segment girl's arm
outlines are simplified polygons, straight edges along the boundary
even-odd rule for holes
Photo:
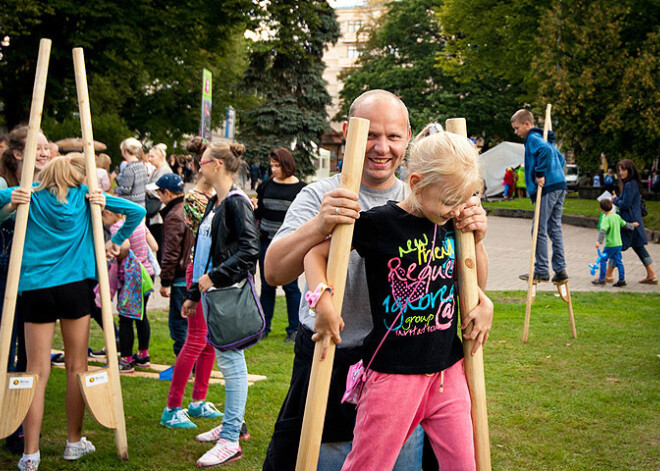
[[[328,290],[324,290],[321,295],[316,305],[316,319],[314,327],[315,333],[312,337],[313,341],[323,340],[321,360],[325,359],[331,339],[336,344],[341,343],[340,331],[344,329],[344,324],[343,320],[336,310],[332,302],[332,296]],[[320,283],[328,284],[326,275],[330,241],[327,240],[311,248],[304,258],[304,262],[305,274],[308,286],[310,290],[315,290]]]
[[[472,321],[473,325],[472,331],[468,334],[463,334],[464,339],[476,340],[472,352],[473,356],[478,351],[479,347],[485,346],[492,324],[494,309],[494,305],[481,288],[479,288],[479,302],[477,306],[466,315],[461,315],[461,330],[465,329]]]
[[[144,218],[146,214],[146,210],[138,205],[125,199],[106,194],[106,203],[105,208],[112,212],[123,214],[126,216],[124,223],[111,239],[114,244],[120,245],[129,237]]]
[[[158,251],[159,247],[157,242],[153,235],[151,233],[147,227],[146,232],[146,241],[148,245],[155,254]]]

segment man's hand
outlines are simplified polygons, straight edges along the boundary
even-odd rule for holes
[[[545,183],[545,177],[537,177],[537,184],[539,187],[543,187]]]
[[[479,348],[485,346],[492,324],[494,309],[492,301],[487,297],[483,291],[479,287],[479,304],[471,311],[461,319],[461,328],[463,331],[463,339],[475,340],[474,346],[472,350],[472,355],[476,354]],[[472,331],[466,335],[464,331],[471,322],[473,326]]]
[[[342,188],[338,188],[326,193],[323,198],[320,211],[313,219],[315,221],[318,231],[325,236],[329,235],[337,224],[353,224],[355,220],[359,218],[360,205],[357,200],[357,195],[354,193]]]
[[[196,310],[197,302],[195,302],[191,300],[185,300],[182,306],[181,315],[184,318],[188,318],[193,316],[196,314]]]
[[[213,286],[213,283],[208,274],[204,274],[199,280],[198,284],[201,293],[204,293]]]
[[[160,295],[163,297],[170,297],[170,288],[161,286],[160,291]]]
[[[468,202],[463,210],[456,219],[456,227],[465,232],[474,231],[475,244],[483,240],[486,234],[487,228],[487,218],[485,209],[481,206],[481,202],[479,196],[473,196]]]

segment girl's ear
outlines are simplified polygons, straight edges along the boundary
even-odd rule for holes
[[[420,174],[413,173],[409,175],[409,185],[412,192],[415,192],[416,188],[420,182],[422,178]]]
[[[22,161],[23,159],[23,152],[17,150],[13,150],[13,152],[14,158],[18,161]]]

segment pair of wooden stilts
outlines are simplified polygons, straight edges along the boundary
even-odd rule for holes
[[[531,313],[531,308],[535,298],[539,281],[534,278],[534,266],[539,228],[539,222],[542,192],[542,186],[538,186],[536,198],[532,241],[528,285],[528,290],[526,304],[526,310],[523,335],[522,339],[523,343],[527,343]],[[573,311],[568,279],[558,282],[552,282],[556,285],[559,295],[563,301],[567,303],[571,331],[573,338],[577,338],[574,315]],[[551,106],[549,103],[546,108],[543,138],[547,141],[548,132],[551,130]]]
[[[92,415],[101,425],[114,429],[119,459],[128,460],[128,451],[124,412],[120,385],[116,345],[113,325],[104,240],[100,206],[91,203],[94,244],[102,308],[102,320],[108,365],[105,370],[80,373],[78,379],[84,400]],[[0,438],[4,438],[15,431],[24,420],[35,393],[38,375],[33,373],[6,373],[24,245],[29,212],[29,203],[18,206],[0,329],[0,428]],[[37,141],[40,130],[51,45],[50,39],[42,39],[40,44],[22,172],[21,187],[28,190],[32,187],[36,154]],[[98,186],[89,100],[83,50],[76,47],[73,51],[74,67],[86,164],[87,183],[90,193],[96,192]]]
[[[320,361],[323,342],[318,341],[315,348],[296,467],[296,471],[312,471],[317,469],[335,349],[335,345],[331,342],[324,361]],[[472,356],[474,341],[463,340],[464,364],[471,400],[476,462],[478,471],[489,471],[491,467],[485,387],[483,352],[481,348]],[[456,230],[457,260],[460,312],[467,313],[476,307],[479,299],[477,278],[475,246],[473,233]],[[357,194],[359,191],[369,125],[368,119],[350,118],[340,185]],[[341,313],[353,229],[353,225],[340,224],[336,227],[332,236],[328,262],[327,279],[334,288],[333,302],[337,312]],[[467,137],[466,124],[464,117],[446,121],[446,130]],[[465,333],[472,330],[471,324]]]

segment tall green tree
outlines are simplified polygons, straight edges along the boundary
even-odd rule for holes
[[[363,48],[356,68],[343,74],[344,86],[341,92],[342,107],[338,118],[346,117],[351,101],[366,90],[378,88],[386,89],[400,96],[409,109],[411,122],[414,131],[418,131],[430,121],[444,122],[445,118],[461,116],[467,119],[470,134],[483,136],[488,140],[500,140],[509,134],[508,117],[499,116],[510,102],[510,94],[503,79],[495,77],[461,80],[441,67],[446,47],[446,37],[438,16],[443,4],[443,0],[409,0],[404,2],[395,1],[387,4],[387,13],[379,18],[376,23],[365,28],[365,32],[370,37]]]
[[[539,81],[540,100],[554,102],[555,116],[560,123],[562,136],[567,147],[574,149],[579,162],[586,167],[595,169],[600,162],[599,155],[604,152],[611,165],[624,158],[634,159],[641,170],[659,156],[657,150],[660,145],[660,53],[660,2],[597,0],[586,2],[567,0],[555,4],[539,31],[538,39],[542,52],[533,62],[532,70]]]
[[[28,117],[39,40],[43,37],[51,38],[53,42],[46,94],[44,128],[55,139],[75,127],[77,104],[71,54],[72,47],[84,47],[93,120],[103,124],[95,134],[96,138],[115,142],[123,137],[114,134],[129,130],[143,138],[171,143],[186,133],[197,134],[201,96],[202,68],[209,68],[215,76],[212,121],[215,126],[223,119],[225,107],[241,100],[236,90],[244,69],[246,50],[243,38],[245,24],[254,9],[251,0],[229,0],[221,2],[209,2],[201,0],[170,0],[133,2],[126,0],[114,0],[102,2],[80,2],[72,0],[6,0],[0,12],[0,38],[8,37],[9,45],[0,46],[0,101],[6,125],[10,128]]]
[[[249,57],[249,64],[243,83],[243,90],[256,96],[256,104],[238,110],[239,130],[238,139],[246,144],[248,151],[247,158],[267,166],[269,150],[281,146],[289,148],[295,143],[294,155],[298,164],[298,172],[302,175],[311,174],[315,170],[312,161],[316,146],[320,146],[321,135],[330,127],[325,109],[331,102],[322,74],[325,66],[322,60],[324,48],[327,44],[336,42],[339,36],[339,28],[334,11],[325,0],[270,0],[257,20],[262,23],[265,38],[252,42]]]

